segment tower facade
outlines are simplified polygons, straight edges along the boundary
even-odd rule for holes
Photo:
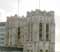
[[[23,52],[55,52],[55,27],[54,12],[53,11],[45,12],[47,11],[34,10],[36,11],[27,12],[27,16],[25,17],[19,18],[21,17],[14,15],[16,16],[12,16],[9,18],[8,16],[7,21],[7,37],[8,37],[6,42],[6,46],[9,47],[14,47],[23,48]]]
[[[27,12],[27,21],[28,21],[28,33],[25,36],[27,40],[25,40],[25,44],[24,44],[24,52],[26,51],[26,52],[55,52],[55,20],[54,20],[54,12],[53,11],[46,12],[46,11],[40,11],[41,10],[31,11],[31,12]],[[28,40],[28,41],[27,41]]]

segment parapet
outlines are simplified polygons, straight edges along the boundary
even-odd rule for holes
[[[54,16],[54,11],[48,11],[50,12],[44,11],[42,11],[38,9],[34,10],[36,11],[27,12],[27,17],[39,15],[37,16]]]

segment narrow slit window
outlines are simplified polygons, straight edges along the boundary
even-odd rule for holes
[[[45,51],[48,52],[48,50]]]
[[[42,40],[42,23],[40,23],[39,26],[39,40]]]
[[[18,27],[18,39],[20,39],[20,27]]]
[[[46,41],[50,40],[49,39],[49,24],[46,24]]]
[[[41,52],[43,52],[42,48],[40,51]]]

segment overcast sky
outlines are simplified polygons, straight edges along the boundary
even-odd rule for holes
[[[60,20],[60,0],[40,0],[40,9],[43,10],[50,11],[51,10],[55,11],[55,15],[56,29],[56,51],[60,51],[60,22],[59,24]],[[18,13],[18,11],[17,13],[18,9],[17,10],[18,6],[17,2],[18,3],[17,1],[18,1],[18,0],[4,0],[0,0],[0,21],[6,21],[6,16],[10,16]],[[25,16],[26,16],[26,12],[29,11],[37,9],[39,9],[39,0],[19,0],[19,5],[19,12],[20,16],[24,15]]]

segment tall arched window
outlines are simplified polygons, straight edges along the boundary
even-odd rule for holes
[[[46,41],[50,40],[49,39],[49,24],[46,24]]]
[[[40,23],[39,26],[39,40],[42,40],[42,23]]]
[[[42,48],[40,51],[41,52],[43,52]]]
[[[18,39],[20,39],[20,27],[18,27]]]
[[[48,52],[48,50],[45,51]]]
[[[29,50],[27,50],[27,52],[31,51]]]
[[[32,35],[33,30],[33,26],[32,17],[30,19],[30,35],[31,35],[30,39],[32,42],[33,38],[33,33]]]

